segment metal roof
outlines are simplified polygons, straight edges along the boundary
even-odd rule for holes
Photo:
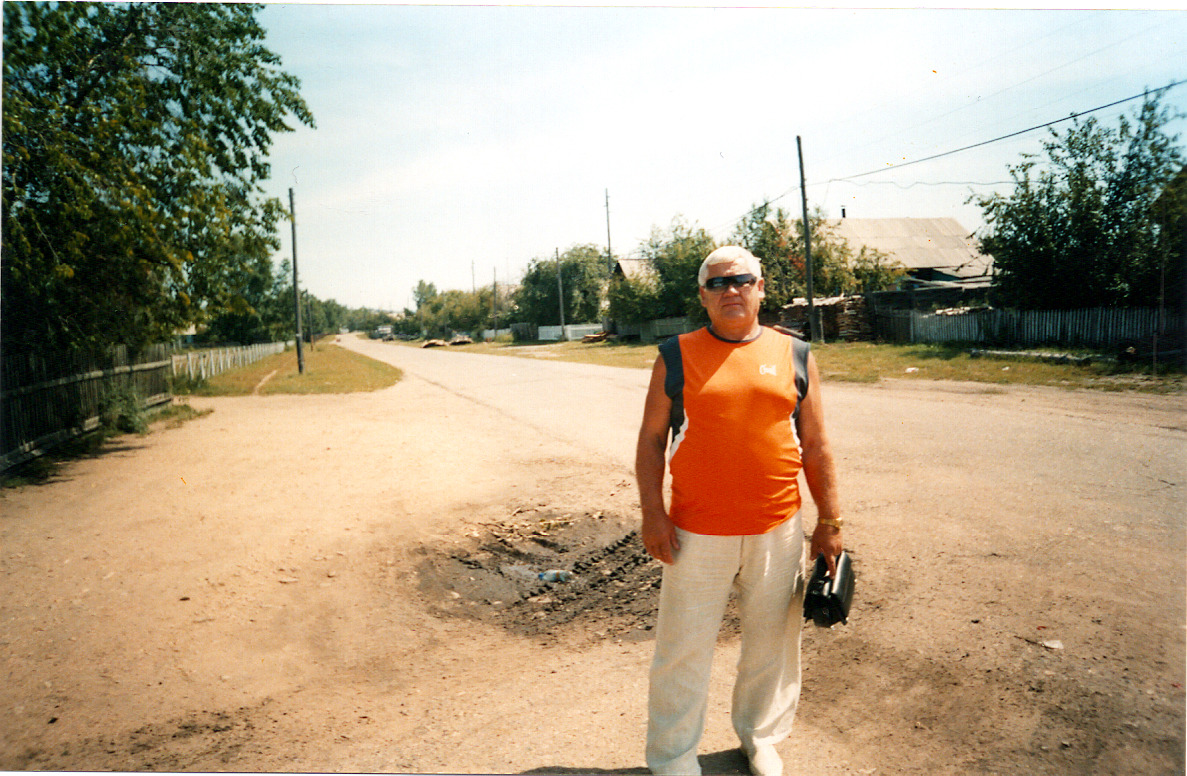
[[[855,255],[864,246],[886,253],[909,269],[936,269],[953,276],[964,278],[987,276],[992,268],[992,257],[979,251],[978,244],[969,231],[952,218],[893,218],[887,219],[843,218],[826,221],[849,245]]]
[[[654,277],[654,271],[648,261],[644,259],[626,258],[619,258],[616,264],[618,270],[626,277],[632,279],[636,279]]]

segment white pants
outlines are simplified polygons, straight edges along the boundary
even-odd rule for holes
[[[653,774],[701,774],[696,752],[705,724],[712,657],[731,589],[736,582],[742,631],[741,649],[732,701],[732,721],[744,751],[752,752],[757,745],[778,743],[790,734],[800,693],[800,649],[804,582],[802,569],[803,545],[802,521],[799,513],[767,534],[752,536],[708,536],[677,530],[681,547],[673,564],[664,566],[656,636],[656,650],[650,673],[649,712],[646,761]]]

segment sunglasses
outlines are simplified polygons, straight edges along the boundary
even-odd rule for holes
[[[704,288],[711,291],[721,291],[731,285],[740,289],[745,286],[752,286],[756,284],[758,279],[754,274],[740,274],[708,278],[704,284]]]

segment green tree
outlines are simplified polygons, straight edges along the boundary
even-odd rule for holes
[[[773,312],[792,302],[796,296],[804,293],[803,249],[787,212],[780,207],[772,213],[769,202],[754,207],[736,228],[732,240],[748,250],[761,260],[763,271],[765,296],[761,307],[762,311]]]
[[[707,317],[700,303],[697,280],[700,264],[718,246],[710,234],[702,228],[692,226],[677,216],[666,231],[653,226],[650,238],[638,249],[642,257],[649,262],[655,272],[657,285],[654,310],[649,318],[659,318],[687,316],[694,321],[707,322]]]
[[[602,301],[608,276],[605,258],[598,246],[591,244],[573,245],[560,255],[561,289],[557,282],[557,260],[553,258],[536,258],[529,265],[514,298],[516,320],[542,325],[557,325],[560,321],[559,291],[563,291],[565,306],[565,324],[587,323],[599,320],[602,312]]]
[[[589,323],[599,321],[602,317],[609,274],[605,256],[599,247],[593,244],[573,245],[561,255],[561,259],[566,307],[566,323]]]
[[[413,291],[413,297],[418,311],[423,307],[432,303],[436,298],[438,294],[435,284],[420,280]]]
[[[421,280],[412,293],[418,309],[411,316],[419,329],[430,336],[445,338],[456,332],[463,332],[478,335],[482,329],[491,325],[491,299],[492,289],[484,287],[475,291],[448,290],[439,292],[434,284]],[[405,332],[409,327],[405,324],[399,328]]]
[[[866,293],[896,289],[904,277],[908,275],[907,269],[901,262],[891,259],[889,255],[863,245],[851,264],[856,292]]]
[[[398,334],[414,337],[420,335],[422,330],[415,316],[415,312],[405,308],[400,315],[396,316],[392,323],[394,332]]]
[[[754,207],[735,230],[732,239],[755,254],[762,261],[765,283],[764,312],[773,313],[807,293],[806,250],[802,219],[792,219],[781,207],[772,212],[768,202]],[[855,257],[852,248],[817,207],[809,216],[810,239],[813,264],[813,292],[818,298],[894,288],[907,271],[900,262],[891,261],[886,254],[863,246]]]
[[[276,223],[285,214],[280,201],[265,197],[260,183],[269,176],[267,157],[274,133],[290,131],[289,117],[313,127],[313,117],[298,93],[299,81],[281,70],[279,58],[260,44],[266,33],[257,21],[258,5],[190,3],[4,3],[3,114],[3,347],[23,350],[104,345],[114,341],[135,345],[168,339],[178,330],[222,312],[246,312],[245,277],[258,272],[260,258],[276,250]]]
[[[324,322],[324,327],[321,331],[326,334],[335,334],[346,325],[349,309],[335,300],[322,300],[314,298],[314,304],[320,308],[319,314]]]
[[[631,277],[620,276],[611,279],[608,290],[608,314],[612,320],[623,323],[640,323],[656,317],[655,312],[659,307],[657,282],[653,276]]]
[[[441,334],[442,322],[441,311],[443,307],[443,303],[434,284],[420,280],[413,291],[413,295],[416,306],[415,319],[422,332],[437,336]]]
[[[1155,203],[1153,214],[1158,223],[1159,231],[1159,243],[1160,297],[1167,306],[1187,311],[1187,164],[1180,170]]]
[[[1043,144],[1045,161],[1028,153],[1019,164],[1008,167],[1015,187],[1008,196],[997,194],[971,199],[983,209],[986,226],[979,235],[983,250],[995,258],[994,294],[998,303],[1025,309],[1072,309],[1103,306],[1152,306],[1157,304],[1163,254],[1159,247],[1163,229],[1153,206],[1183,165],[1183,151],[1165,128],[1179,114],[1160,107],[1160,96],[1148,94],[1133,119],[1121,115],[1116,128],[1105,127],[1094,118],[1076,121],[1062,136],[1055,129]]]
[[[464,332],[476,335],[487,325],[490,317],[490,288],[485,288],[478,291],[447,290],[438,297],[440,302],[440,325],[445,333]]]
[[[207,338],[213,341],[229,343],[250,344],[260,342],[274,341],[274,335],[282,335],[278,313],[275,297],[285,289],[273,273],[270,261],[266,257],[258,256],[255,262],[239,267],[240,277],[235,293],[226,309],[211,318],[206,328]],[[291,292],[289,298],[291,309]]]
[[[853,258],[852,249],[825,217],[822,210],[818,207],[809,213],[810,243],[813,268],[813,295],[818,298],[837,296],[853,293],[857,290],[857,282],[852,270]],[[794,262],[797,269],[797,296],[805,296],[807,288],[804,231],[803,220],[795,220],[797,252]]]
[[[366,333],[374,332],[381,325],[393,325],[393,330],[408,334],[420,334],[420,328],[411,311],[405,311],[405,317],[400,320],[393,320],[391,315],[382,311],[365,308],[357,308],[349,311],[345,325],[352,331]]]
[[[274,269],[268,259],[260,257],[252,266],[243,268],[241,284],[230,308],[211,317],[204,327],[199,327],[199,341],[203,342],[248,344],[291,340],[295,337],[295,317],[291,263],[286,258]],[[303,308],[303,316],[307,315],[308,305]]]

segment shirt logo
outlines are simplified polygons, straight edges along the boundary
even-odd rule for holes
[[[759,375],[770,375],[774,376],[777,375],[777,368],[775,364],[764,364],[759,366]]]

